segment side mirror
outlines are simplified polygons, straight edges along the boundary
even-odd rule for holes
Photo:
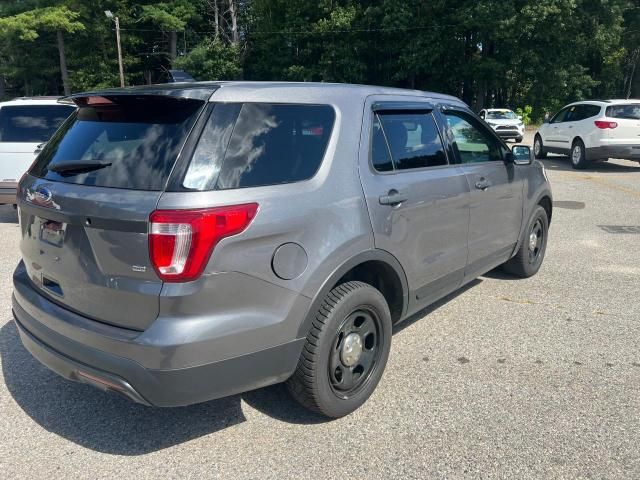
[[[512,147],[510,159],[514,164],[519,165],[530,165],[533,161],[533,154],[531,149],[529,146],[521,145],[517,145]]]
[[[523,116],[521,115],[517,115],[517,117],[521,122],[523,118]]]

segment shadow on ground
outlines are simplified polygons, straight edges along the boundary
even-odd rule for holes
[[[246,419],[242,410],[241,400],[267,415],[279,420],[291,423],[308,424],[326,422],[325,418],[311,413],[293,401],[289,396],[284,385],[277,385],[246,393],[187,407],[171,408],[155,408],[139,405],[113,394],[108,394],[83,384],[75,383],[58,376],[39,363],[24,349],[13,321],[8,321],[0,330],[0,353],[5,384],[16,403],[35,421],[45,429],[84,447],[100,452],[121,455],[141,455],[177,445],[243,423]]]
[[[11,205],[0,205],[0,223],[12,223],[17,224],[18,222],[17,212],[15,208]]]
[[[547,169],[557,171],[590,172],[612,173],[631,172],[636,172],[640,171],[640,165],[636,162],[626,161],[623,163],[615,163],[606,161],[602,162],[592,162],[585,170],[576,170],[573,168],[569,157],[561,155],[549,155],[546,159],[541,160]]]
[[[282,384],[192,406],[176,408],[155,408],[139,405],[113,394],[108,394],[88,386],[63,379],[40,364],[23,347],[13,321],[7,321],[0,329],[0,353],[5,384],[12,397],[25,413],[45,429],[81,446],[103,453],[134,456],[149,453],[167,448],[238,425],[246,421],[242,408],[242,401],[269,417],[285,422],[299,424],[315,424],[330,421],[325,418],[307,411],[291,398]],[[477,279],[450,295],[413,315],[393,329],[396,334],[481,282]]]

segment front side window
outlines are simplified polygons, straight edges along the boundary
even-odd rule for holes
[[[388,157],[392,160],[393,170],[403,170],[447,165],[447,160],[442,141],[433,116],[430,112],[381,112],[375,116],[372,151],[372,159],[374,167],[379,171],[390,171]],[[386,138],[386,144],[382,142]],[[385,154],[387,145],[388,149]]]
[[[33,143],[42,143],[47,141],[60,126],[64,121],[76,108],[71,105],[27,105],[19,106],[5,106],[0,109],[0,142]]]
[[[561,123],[565,121],[570,107],[565,107],[565,108],[561,110],[555,115],[554,115],[550,121],[550,123]]]
[[[472,117],[461,112],[447,111],[444,113],[453,141],[454,147],[458,152],[461,163],[473,163],[493,161],[502,161],[502,149],[498,140],[477,121]]]
[[[220,190],[292,183],[312,178],[320,167],[333,128],[335,113],[332,107],[325,105],[310,105],[247,103],[243,104],[221,104],[215,106],[200,139],[183,181],[183,188],[201,191],[216,189]]]

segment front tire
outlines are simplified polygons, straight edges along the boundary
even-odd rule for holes
[[[575,139],[572,145],[571,153],[570,157],[573,169],[583,169],[587,168],[588,164],[586,157],[586,152],[584,144],[580,139]]]
[[[535,209],[530,219],[525,232],[525,237],[522,242],[516,255],[503,265],[503,269],[507,272],[515,276],[522,278],[527,278],[536,274],[541,266],[545,255],[547,242],[549,221],[546,210],[542,206],[538,205]]]
[[[392,324],[388,305],[382,294],[375,288],[362,282],[352,281],[337,286],[327,295],[315,315],[295,373],[287,382],[288,390],[300,404],[311,410],[331,418],[338,418],[349,414],[365,403],[376,387],[384,371],[391,346]]]
[[[534,154],[536,159],[542,159],[546,158],[547,154],[544,148],[544,146],[541,138],[539,134],[536,134],[534,141]]]

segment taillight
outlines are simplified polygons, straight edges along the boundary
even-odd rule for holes
[[[618,124],[617,122],[610,121],[596,120],[595,122],[595,126],[600,129],[613,129],[617,128]]]
[[[195,280],[201,275],[217,243],[224,238],[240,233],[246,229],[257,213],[258,203],[192,210],[156,210],[150,215],[149,238],[149,246],[151,262],[160,278],[167,282],[183,282]]]

